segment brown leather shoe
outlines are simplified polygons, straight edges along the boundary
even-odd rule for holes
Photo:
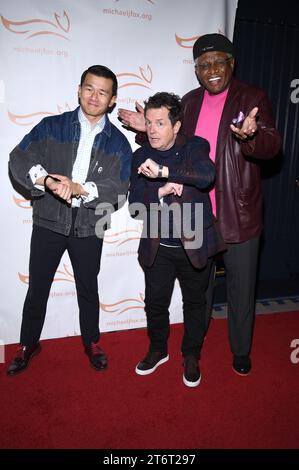
[[[29,347],[21,345],[21,346],[17,352],[17,354],[11,363],[7,370],[7,375],[12,376],[13,376],[24,371],[28,366],[32,357],[38,354],[41,350],[41,348],[40,343],[33,344],[35,345]]]
[[[91,343],[91,345],[85,347],[85,352],[89,358],[90,363],[91,367],[98,371],[101,371],[107,368],[107,358],[104,352],[99,346],[99,342],[97,343]]]

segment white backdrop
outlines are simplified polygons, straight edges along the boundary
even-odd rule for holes
[[[32,224],[30,203],[12,187],[8,174],[7,164],[9,152],[36,123],[46,116],[74,109],[77,105],[77,88],[82,72],[92,64],[105,64],[117,74],[119,82],[118,106],[133,109],[135,100],[141,102],[156,91],[170,91],[182,95],[198,85],[193,71],[192,48],[197,36],[212,32],[222,32],[232,37],[237,0],[104,0],[0,0],[0,108],[1,190],[0,211],[1,222],[0,243],[1,249],[0,296],[0,340],[7,344],[18,341],[23,302],[27,291],[29,248]],[[113,226],[105,236],[99,284],[101,307],[100,331],[111,331],[145,326],[143,274],[138,264],[136,253],[141,230],[140,224],[129,217],[125,206],[113,220]],[[78,311],[72,269],[68,256],[64,255],[53,282],[42,338],[64,337],[79,334]],[[180,290],[176,286],[171,305],[171,322],[180,322],[182,318]],[[121,129],[115,109],[110,119]],[[124,131],[135,149],[134,134]]]

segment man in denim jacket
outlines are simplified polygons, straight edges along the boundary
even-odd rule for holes
[[[107,358],[99,346],[99,303],[97,279],[100,267],[103,236],[107,225],[101,224],[101,217],[97,213],[104,215],[106,207],[115,207],[120,201],[120,195],[124,201],[128,189],[132,151],[127,139],[109,120],[106,112],[115,105],[117,90],[117,80],[115,74],[105,66],[95,65],[88,68],[82,75],[78,91],[80,107],[71,112],[45,118],[27,134],[10,155],[9,167],[13,177],[17,182],[31,192],[33,209],[33,229],[31,243],[29,274],[29,287],[24,305],[20,339],[21,347],[8,369],[7,374],[12,376],[26,369],[32,357],[41,350],[39,340],[44,322],[48,298],[52,282],[63,253],[67,250],[73,267],[79,307],[81,335],[90,364],[95,370],[104,370],[107,366]]]

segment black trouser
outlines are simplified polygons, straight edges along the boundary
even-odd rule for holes
[[[201,270],[195,269],[190,262],[183,248],[171,248],[160,245],[154,264],[149,268],[144,268],[145,276],[145,308],[147,319],[148,334],[150,339],[150,351],[156,351],[167,353],[167,342],[169,334],[169,307],[174,286],[175,279],[179,279],[183,300],[184,332],[181,350],[184,356],[193,355],[198,358],[199,357],[201,348],[205,333],[206,294],[211,262],[209,261],[206,267]]]
[[[255,292],[258,256],[259,244],[259,238],[255,238],[242,243],[227,243],[227,250],[223,256],[226,274],[228,313],[228,317],[229,337],[231,350],[234,355],[249,355],[251,349],[255,309]],[[214,286],[214,280],[211,274],[207,296],[207,302],[206,323],[208,326],[212,308],[212,293]]]
[[[99,338],[99,303],[97,278],[100,268],[101,253],[103,240],[94,236],[79,238],[72,236],[65,236],[44,228],[34,225],[32,235],[29,268],[29,286],[24,305],[20,341],[22,345],[31,346],[39,340],[45,319],[47,303],[52,282],[63,253],[67,250],[72,264],[76,286],[79,309],[80,328],[83,342],[86,346],[93,342],[97,342]]]

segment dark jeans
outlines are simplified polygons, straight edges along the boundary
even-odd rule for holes
[[[171,248],[160,245],[156,258],[153,264],[150,268],[144,268],[146,289],[145,287],[145,308],[147,319],[148,334],[150,339],[149,351],[156,351],[167,353],[167,342],[169,334],[169,307],[174,286],[175,279],[179,279],[183,300],[184,332],[181,350],[184,356],[193,355],[198,358],[199,357],[201,348],[205,333],[206,292],[210,270],[211,262],[209,261],[206,267],[201,270],[194,268],[190,262],[183,248]]]
[[[39,340],[45,319],[47,303],[52,282],[63,253],[67,250],[72,264],[76,286],[79,309],[80,326],[83,343],[88,346],[91,342],[97,342],[99,338],[99,302],[97,278],[100,268],[102,245],[103,240],[93,236],[82,238],[75,238],[72,233],[68,236],[63,235],[35,225],[32,232],[29,269],[29,285],[27,295],[24,304],[20,343],[29,347]]]
[[[223,256],[226,273],[227,296],[228,308],[228,321],[230,346],[233,354],[242,356],[250,354],[254,322],[255,310],[255,292],[258,256],[259,244],[259,238],[255,238],[242,243],[227,243],[227,250]],[[206,325],[208,326],[211,314],[212,306],[214,283],[214,278],[211,274],[207,295],[207,302]],[[211,271],[214,272],[214,266]]]

